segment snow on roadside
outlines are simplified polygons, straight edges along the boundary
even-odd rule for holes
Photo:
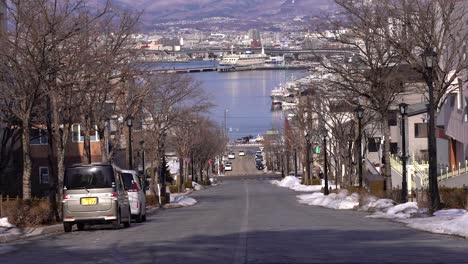
[[[170,205],[173,205],[182,207],[189,206],[193,205],[197,203],[197,200],[187,196],[182,195],[180,196],[174,196],[176,197],[171,196],[170,199]]]
[[[0,218],[0,227],[7,228],[9,228],[16,227],[8,222],[8,218],[6,217],[2,217],[4,218]]]
[[[345,210],[349,209],[353,209],[359,205],[359,195],[355,194],[348,196],[348,190],[341,190],[338,194],[332,193],[326,196],[322,193],[318,192],[311,194],[298,195],[299,203],[311,205],[315,205],[333,209]]]
[[[417,229],[434,233],[456,235],[468,238],[468,214],[465,210],[459,209],[451,209],[447,210],[441,210],[434,213],[434,216],[421,218],[399,219],[398,221],[406,224],[410,227]]]
[[[300,179],[292,176],[288,176],[280,181],[275,180],[270,182],[273,184],[298,191],[309,192],[313,192],[310,194],[305,194],[297,195],[298,202],[302,204],[320,206],[333,209],[351,209],[372,213],[366,217],[373,218],[384,218],[403,223],[412,228],[435,233],[452,235],[456,235],[468,238],[468,211],[461,209],[454,209],[442,210],[435,212],[432,217],[424,213],[428,210],[424,208],[418,208],[417,202],[409,202],[402,204],[396,204],[392,199],[379,199],[373,196],[360,197],[355,193],[349,194],[347,190],[342,190],[337,193],[332,193],[326,196],[321,192],[322,186],[305,186],[300,183]]]
[[[296,191],[301,192],[320,192],[321,190],[324,186],[324,182],[322,179],[322,184],[320,185],[305,185],[301,184],[301,180],[299,178],[292,176],[286,176],[286,177],[281,180],[282,181],[274,180],[270,181],[270,183],[283,187],[289,188]],[[329,185],[330,187],[335,188],[335,186]]]
[[[196,191],[203,190],[204,188],[203,186],[193,181],[192,182],[192,186]]]

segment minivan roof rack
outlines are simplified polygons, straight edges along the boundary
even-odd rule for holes
[[[89,164],[87,163],[76,163],[71,165],[70,167],[85,166],[99,166],[112,165],[111,163],[107,162],[96,162],[94,163]]]

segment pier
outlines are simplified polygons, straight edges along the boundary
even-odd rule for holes
[[[207,72],[211,72],[215,71],[220,72],[248,71],[263,70],[299,70],[308,69],[312,67],[308,65],[275,65],[273,66],[246,66],[242,67],[230,66],[206,66],[202,67],[184,68],[162,69],[157,69],[149,71],[152,73],[188,73]]]

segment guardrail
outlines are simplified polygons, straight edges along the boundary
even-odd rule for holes
[[[427,187],[429,182],[429,177],[428,173],[429,165],[427,161],[418,162],[415,157],[413,152],[411,163],[407,165],[408,171],[412,170],[414,175],[420,179],[421,186]],[[447,179],[464,175],[468,174],[468,160],[465,160],[464,165],[461,161],[456,166],[441,168],[437,176],[439,181],[447,180]],[[390,163],[392,168],[399,173],[402,174],[402,164],[399,157],[394,155],[390,155]],[[416,181],[416,179],[411,179]]]

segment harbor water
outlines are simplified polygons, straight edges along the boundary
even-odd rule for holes
[[[223,128],[225,127],[230,138],[234,140],[241,137],[250,135],[255,136],[264,134],[267,130],[281,129],[284,124],[284,117],[281,111],[272,111],[270,94],[273,89],[286,82],[306,76],[308,71],[302,70],[265,70],[263,71],[215,72],[210,72],[188,73],[191,77],[200,82],[204,90],[210,97],[215,106],[210,111],[209,116]],[[198,67],[212,65],[216,62],[210,61],[199,61],[201,62],[159,64],[159,67],[170,68]]]

